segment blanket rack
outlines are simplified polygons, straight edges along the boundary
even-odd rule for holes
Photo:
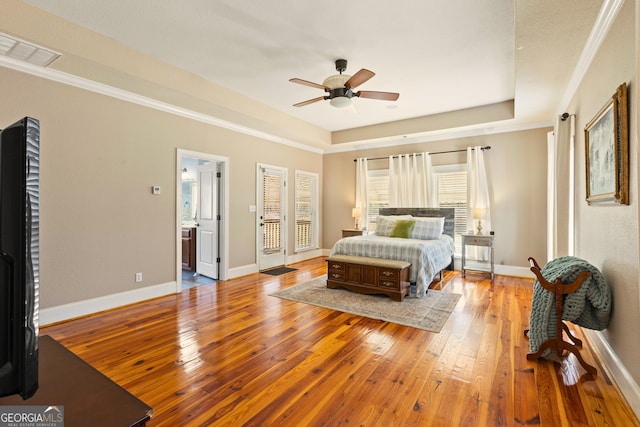
[[[534,258],[529,257],[530,269],[536,276],[540,284],[547,290],[555,294],[556,326],[555,337],[546,340],[541,344],[536,352],[527,354],[527,360],[537,360],[542,357],[545,351],[549,349],[555,349],[558,357],[561,357],[565,351],[573,353],[584,368],[588,373],[594,376],[597,374],[596,368],[588,364],[581,356],[579,350],[582,346],[582,341],[573,335],[562,319],[564,300],[564,295],[576,292],[591,273],[588,271],[581,271],[573,283],[566,284],[562,283],[562,279],[558,277],[555,283],[547,281],[541,274],[541,269]],[[563,330],[567,335],[573,344],[563,340]],[[528,336],[528,329],[523,332]]]

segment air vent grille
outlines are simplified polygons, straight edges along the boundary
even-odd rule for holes
[[[32,64],[44,67],[48,66],[59,57],[61,56],[61,54],[45,48],[13,37],[4,33],[0,33],[0,55],[5,56]]]

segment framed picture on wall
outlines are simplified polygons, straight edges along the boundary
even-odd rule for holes
[[[619,204],[629,204],[628,190],[629,186],[628,131],[627,85],[623,83],[589,123],[585,126],[586,180],[586,200],[589,205],[595,202],[607,202],[612,201]]]

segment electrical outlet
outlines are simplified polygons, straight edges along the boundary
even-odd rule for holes
[[[139,272],[135,274],[135,282],[137,283],[142,282],[142,274],[143,273]]]

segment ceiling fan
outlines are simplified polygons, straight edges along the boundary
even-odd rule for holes
[[[335,60],[336,69],[340,74],[329,76],[320,84],[297,78],[293,78],[289,80],[291,82],[322,89],[329,94],[294,104],[295,107],[299,107],[324,100],[330,100],[331,105],[338,108],[345,108],[352,104],[351,97],[357,97],[381,100],[394,101],[399,98],[399,93],[372,91],[359,91],[355,92],[352,90],[367,81],[376,74],[371,71],[366,69],[362,69],[352,76],[346,74],[342,74],[346,69],[348,60],[342,59]]]

